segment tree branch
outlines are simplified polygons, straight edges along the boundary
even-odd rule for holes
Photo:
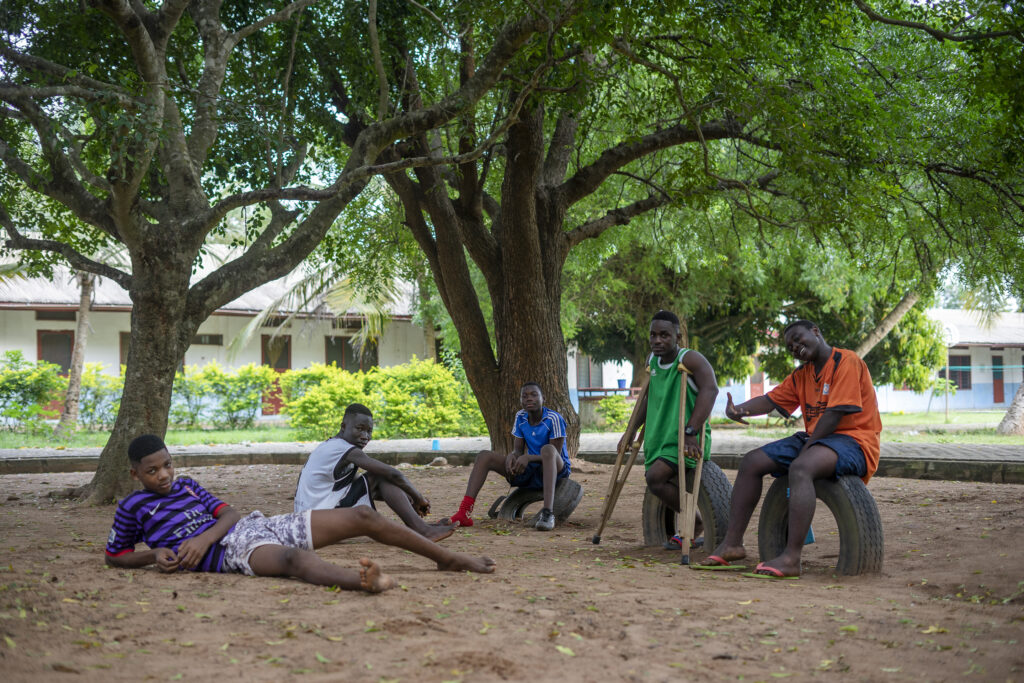
[[[899,322],[920,298],[920,293],[909,289],[900,301],[867,336],[856,349],[855,353],[863,359]]]
[[[0,223],[10,238],[4,243],[9,249],[46,251],[58,254],[63,257],[72,267],[106,277],[116,282],[126,290],[130,289],[131,281],[130,275],[105,264],[89,259],[65,243],[53,240],[28,238],[18,231],[5,207],[0,204]]]
[[[387,115],[389,96],[389,87],[381,55],[377,23],[377,0],[369,0],[368,21],[368,30],[370,46],[374,69],[378,82],[378,96],[377,121],[383,121]]]
[[[587,239],[596,237],[612,226],[628,224],[632,218],[670,202],[670,198],[666,195],[649,197],[626,206],[611,210],[600,218],[583,224],[567,232],[566,237],[569,250]]]
[[[721,120],[704,124],[697,130],[681,124],[646,135],[637,140],[623,143],[606,150],[592,163],[580,169],[560,187],[569,205],[573,204],[592,193],[614,172],[631,162],[648,155],[656,151],[691,142],[740,137],[741,127],[737,122],[730,120]]]
[[[234,32],[228,37],[227,46],[227,51],[230,52],[240,41],[267,26],[278,21],[285,21],[298,11],[303,9],[317,2],[317,0],[298,0],[291,3],[282,9]]]
[[[128,96],[109,90],[99,90],[78,85],[24,86],[14,85],[7,82],[0,82],[0,99],[13,103],[14,99],[21,98],[47,99],[57,97],[77,98],[87,101],[93,101],[114,100],[123,107],[136,107],[138,103]]]
[[[879,14],[862,0],[854,0],[854,4],[871,20],[884,24],[923,31],[940,41],[947,40],[958,42],[986,40],[1004,37],[1011,37],[1020,42],[1024,42],[1024,32],[1019,28],[1010,30],[980,33],[956,34],[941,30],[920,22],[895,19]]]
[[[132,101],[132,96],[125,90],[117,86],[82,75],[75,70],[39,57],[19,52],[11,47],[4,41],[0,41],[0,56],[4,57],[28,70],[32,70],[52,75],[60,82],[91,90],[108,92],[126,102]]]
[[[113,236],[117,234],[101,201],[86,190],[75,174],[72,163],[59,146],[56,131],[58,125],[50,119],[30,100],[22,100],[17,103],[21,113],[35,130],[39,144],[50,171],[49,175],[40,173],[19,157],[4,140],[0,139],[0,159],[8,170],[29,188],[65,205],[81,220],[102,230]]]

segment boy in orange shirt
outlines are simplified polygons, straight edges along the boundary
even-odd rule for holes
[[[802,365],[770,392],[735,406],[728,395],[726,416],[745,425],[744,417],[767,414],[775,409],[788,416],[797,406],[801,408],[806,431],[765,445],[746,454],[742,459],[732,493],[729,527],[722,542],[707,559],[704,566],[729,566],[745,557],[743,535],[759,498],[764,475],[780,476],[788,473],[790,488],[788,542],[783,554],[758,564],[754,573],[775,578],[797,577],[800,573],[800,557],[816,506],[814,480],[853,474],[867,482],[878,467],[881,424],[875,393],[867,366],[854,352],[829,346],[814,323],[798,319],[786,327],[783,336],[787,349]]]

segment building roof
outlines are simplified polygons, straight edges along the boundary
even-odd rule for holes
[[[938,322],[945,328],[947,336],[947,345],[952,346],[979,345],[992,346],[1024,346],[1024,313],[1012,312],[1001,313],[996,315],[989,326],[985,326],[983,316],[978,313],[962,309],[927,309],[927,315]]]
[[[77,308],[79,304],[80,294],[76,280],[71,270],[65,266],[55,266],[53,270],[54,278],[10,276],[0,280],[0,309]],[[302,277],[301,266],[292,273],[251,290],[220,308],[216,313],[232,315],[255,315],[280,297],[288,288]],[[99,278],[94,291],[92,310],[129,310],[132,304],[128,292],[107,278]],[[413,311],[414,287],[412,283],[401,282],[398,287],[399,297],[390,310],[392,317],[410,317]],[[217,267],[218,263],[209,263],[192,276],[193,284]],[[299,314],[313,314],[312,309],[298,311]],[[281,313],[292,313],[289,309]],[[348,313],[356,314],[354,310]]]

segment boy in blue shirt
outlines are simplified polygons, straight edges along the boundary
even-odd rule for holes
[[[522,409],[516,413],[512,433],[515,438],[512,452],[507,455],[487,450],[480,452],[475,460],[464,497],[457,512],[449,519],[460,526],[473,526],[473,521],[470,516],[477,496],[489,472],[497,472],[506,478],[512,486],[543,490],[543,507],[534,528],[544,531],[553,530],[555,523],[553,508],[555,486],[558,480],[569,476],[572,470],[565,443],[566,423],[560,414],[545,407],[541,386],[535,382],[527,382],[521,388],[520,398]]]
[[[494,560],[455,553],[399,524],[386,520],[370,507],[311,510],[267,517],[256,511],[244,517],[188,477],[175,478],[171,457],[162,440],[153,434],[135,438],[129,446],[130,474],[144,487],[119,501],[106,547],[106,564],[121,568],[140,568],[155,563],[163,573],[183,570],[243,573],[252,576],[283,576],[296,578],[318,585],[337,586],[343,589],[379,592],[395,587],[395,580],[382,572],[378,564],[364,557],[358,570],[340,567],[319,558],[313,550],[350,538],[365,535],[379,542],[400,547],[435,561],[439,570],[489,573],[494,571]],[[143,541],[150,549],[136,553],[135,545]]]

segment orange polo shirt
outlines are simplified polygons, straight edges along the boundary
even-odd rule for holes
[[[770,391],[766,396],[786,415],[801,407],[806,432],[812,435],[819,418],[827,411],[837,411],[843,414],[834,433],[848,435],[856,441],[864,454],[867,467],[863,480],[866,484],[877,469],[879,460],[881,423],[876,396],[868,368],[862,359],[852,351],[833,347],[831,356],[819,373],[815,372],[813,361],[806,363],[789,375],[781,384]]]

